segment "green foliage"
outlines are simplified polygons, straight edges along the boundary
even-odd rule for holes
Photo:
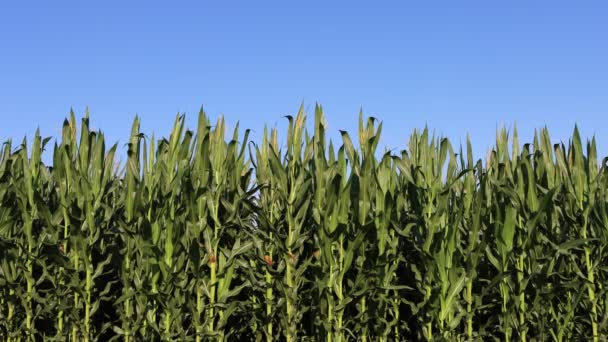
[[[133,121],[124,163],[118,163],[117,145],[106,147],[103,133],[90,130],[88,113],[78,127],[73,112],[64,123],[61,139],[53,146],[51,166],[44,166],[41,155],[50,142],[37,132],[30,147],[25,141],[15,148],[9,140],[0,147],[0,341],[54,340],[59,341],[359,341],[598,340],[608,333],[608,183],[607,158],[598,161],[595,138],[584,144],[576,127],[569,143],[552,144],[547,128],[537,131],[532,143],[520,145],[516,131],[499,130],[486,160],[474,160],[472,143],[457,147],[426,129],[413,131],[403,152],[378,151],[383,124],[360,114],[356,146],[348,132],[341,131],[341,144],[328,141],[328,128],[321,106],[315,106],[313,130],[307,131],[304,107],[294,116],[286,116],[287,134],[281,137],[276,129],[265,129],[259,143],[249,142],[249,131],[236,128],[230,137],[222,117],[213,125],[201,109],[195,131],[187,130],[184,116],[177,116],[168,138],[157,139],[141,134],[139,117]]]

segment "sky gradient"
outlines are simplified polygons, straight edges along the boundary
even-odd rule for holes
[[[382,145],[392,149],[403,149],[412,129],[427,126],[458,144],[470,133],[476,154],[481,156],[493,142],[497,125],[517,126],[521,141],[529,141],[535,129],[547,125],[554,141],[567,140],[577,122],[584,137],[596,136],[601,157],[608,153],[608,2],[511,1],[502,3],[483,1],[445,2],[335,2],[319,1],[293,2],[206,2],[105,2],[91,5],[80,2],[12,2],[0,3],[0,142],[10,138],[19,141],[40,126],[43,136],[59,136],[63,119],[72,107],[80,115],[88,105],[93,127],[103,130],[110,142],[127,141],[132,118],[141,115],[143,132],[168,135],[176,113],[186,113],[192,129],[201,104],[213,119],[223,113],[231,127],[237,122],[254,130],[254,140],[260,136],[264,125],[285,127],[283,116],[294,113],[303,101],[311,115],[316,102],[323,105],[333,137],[339,137],[338,128],[355,134],[359,109],[384,121]]]

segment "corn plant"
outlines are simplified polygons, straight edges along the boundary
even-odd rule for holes
[[[256,233],[253,240],[256,248],[255,259],[251,261],[253,277],[259,283],[260,293],[256,294],[261,297],[259,301],[262,314],[252,324],[261,326],[258,330],[263,332],[259,338],[264,337],[266,341],[272,341],[275,336],[276,323],[278,319],[276,308],[277,304],[275,286],[279,276],[276,250],[279,246],[275,246],[275,229],[281,220],[283,207],[279,197],[276,180],[272,176],[272,171],[270,163],[270,153],[274,153],[279,150],[277,130],[273,129],[269,135],[267,127],[263,133],[261,145],[255,147],[255,156],[256,182],[260,185],[259,194],[257,199],[258,211]],[[256,272],[258,264],[262,266],[260,272]]]
[[[280,205],[282,218],[277,227],[267,227],[273,230],[277,244],[278,264],[277,269],[282,269],[283,277],[277,284],[278,289],[281,293],[284,307],[280,322],[285,339],[289,342],[296,340],[298,336],[299,323],[304,311],[299,300],[299,294],[304,282],[304,272],[310,261],[309,256],[305,254],[305,248],[304,244],[309,237],[309,232],[305,230],[309,219],[310,198],[307,194],[310,190],[312,180],[306,167],[306,159],[311,158],[310,153],[302,152],[305,117],[304,109],[302,105],[296,117],[288,116],[287,148],[284,154],[281,150],[269,149],[269,163],[272,177],[275,178],[276,190]],[[283,157],[285,164],[281,161]]]

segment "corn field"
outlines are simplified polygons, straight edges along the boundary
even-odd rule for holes
[[[37,132],[31,145],[5,142],[0,149],[0,341],[326,341],[602,341],[608,334],[608,159],[598,160],[595,137],[584,145],[576,127],[568,143],[552,144],[547,128],[536,131],[533,142],[520,145],[516,130],[499,129],[486,160],[475,160],[471,142],[456,147],[448,139],[432,136],[427,129],[412,132],[403,151],[377,151],[383,124],[360,114],[357,147],[348,133],[341,130],[341,142],[331,142],[321,106],[314,107],[314,129],[308,130],[303,106],[295,116],[286,116],[288,131],[281,137],[276,129],[265,129],[260,141],[249,141],[249,130],[227,132],[223,117],[213,125],[202,110],[195,130],[186,129],[184,116],[177,116],[169,138],[157,138],[140,133],[140,120],[135,118],[127,145],[106,146],[103,132],[90,130],[88,113],[78,126],[73,113],[64,121],[62,135],[53,146]],[[42,152],[51,149],[52,162],[43,163]]]

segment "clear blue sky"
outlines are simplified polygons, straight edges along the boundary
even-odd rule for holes
[[[242,126],[254,129],[259,137],[264,123],[284,127],[282,116],[294,112],[302,101],[312,110],[316,101],[324,105],[331,130],[346,129],[354,134],[359,108],[384,120],[383,144],[391,148],[403,148],[411,130],[427,125],[458,143],[470,132],[477,153],[482,156],[493,141],[496,125],[517,123],[521,138],[529,139],[534,129],[547,124],[555,141],[567,139],[577,121],[584,136],[597,135],[601,155],[608,155],[608,3],[604,1],[565,2],[553,1],[456,1],[382,2],[285,1],[109,2],[31,2],[3,1],[0,6],[0,139],[30,137],[38,126],[46,137],[60,135],[62,121],[72,106],[79,115],[89,106],[94,127],[102,129],[111,141],[126,142],[133,115],[140,114],[145,133],[168,134],[176,112],[186,112],[191,128],[201,104],[213,118],[223,113],[231,125],[240,120]]]

